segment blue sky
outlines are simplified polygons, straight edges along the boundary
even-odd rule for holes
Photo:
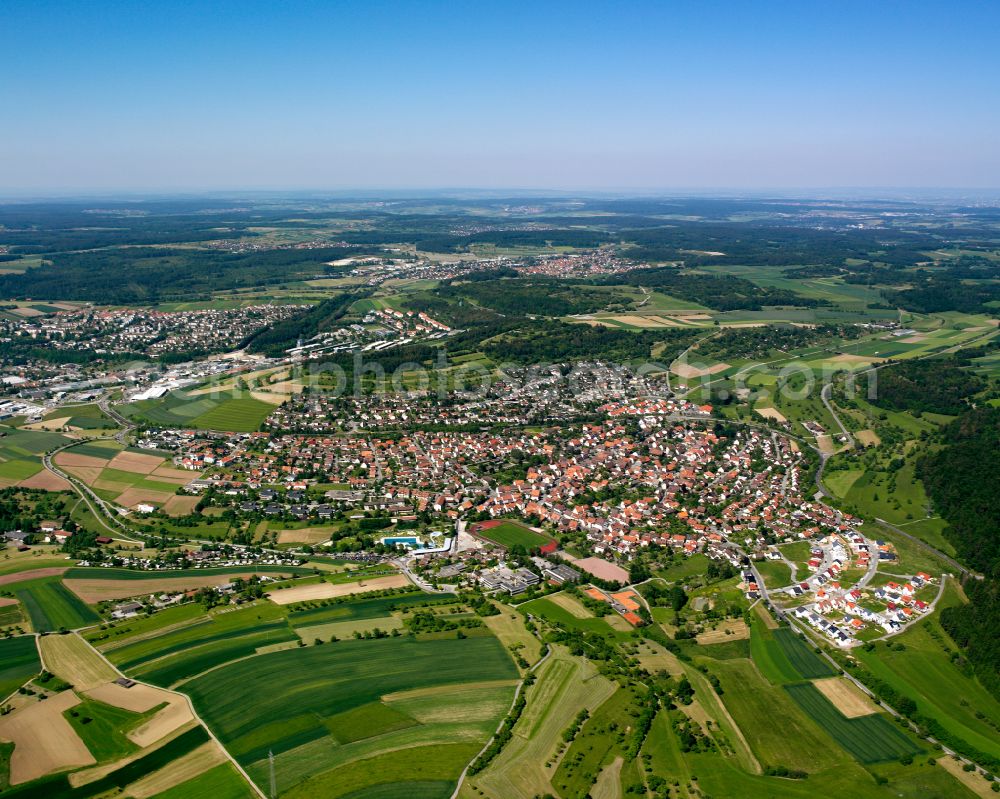
[[[3,0],[0,17],[0,191],[28,191],[493,187],[571,189],[771,189],[809,187],[1000,187],[1000,59],[996,56],[1000,3],[851,0],[639,2],[381,2],[374,0],[195,2]]]

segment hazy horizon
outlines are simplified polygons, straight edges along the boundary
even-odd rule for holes
[[[1000,186],[1000,149],[994,145],[1000,116],[1000,65],[993,54],[1000,6],[971,2],[797,4],[516,2],[462,7],[432,2],[339,3],[179,2],[15,1],[5,4],[6,40],[0,55],[0,101],[11,123],[0,129],[0,195],[284,191],[430,191],[427,187],[488,186],[501,190],[634,193],[741,192],[880,191],[996,192]]]

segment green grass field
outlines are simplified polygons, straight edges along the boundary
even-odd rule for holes
[[[132,712],[90,699],[84,698],[80,704],[64,712],[64,716],[83,741],[97,762],[101,763],[122,758],[138,750],[137,746],[127,738],[125,733],[137,726],[153,714],[154,710],[144,714]]]
[[[186,428],[195,428],[237,432],[252,432],[258,430],[264,419],[275,408],[271,404],[246,396],[234,396],[233,392],[220,392],[216,394],[190,395],[176,390],[159,399],[147,400],[121,406],[119,411],[131,418],[146,419],[155,424]]]
[[[510,521],[505,521],[496,526],[479,531],[476,535],[507,548],[519,545],[529,550],[542,546],[552,540],[547,536],[540,534],[521,524]]]
[[[754,618],[751,627],[751,652],[753,660],[762,674],[774,685],[836,675],[834,668],[814,652],[803,638],[788,628],[768,629],[759,618]]]
[[[567,629],[574,629],[598,633],[604,635],[612,634],[616,636],[622,635],[613,630],[604,619],[596,617],[578,618],[568,611],[547,598],[542,597],[522,604],[517,608],[521,611],[555,623]],[[628,633],[622,634],[627,637]]]
[[[184,782],[166,791],[156,795],[153,799],[202,799],[207,796],[213,799],[256,799],[256,795],[232,765],[227,762],[214,767],[195,778]]]
[[[30,619],[34,630],[40,632],[48,632],[64,629],[72,629],[99,623],[101,618],[65,586],[59,577],[45,577],[13,584],[10,589],[22,604]]]
[[[777,588],[789,585],[791,581],[791,570],[789,566],[782,561],[765,560],[757,563],[757,570],[763,578],[767,587],[772,588]]]
[[[168,686],[230,660],[254,654],[259,647],[295,640],[295,635],[286,623],[282,609],[270,604],[261,603],[241,610],[219,612],[166,631],[159,635],[131,642],[113,648],[103,647],[104,653],[114,664],[131,675],[158,685]]]
[[[289,622],[294,628],[334,622],[358,621],[385,617],[396,609],[448,604],[456,601],[454,596],[447,595],[437,596],[415,591],[411,593],[366,599],[360,598],[354,601],[332,603],[328,605],[313,603],[291,606],[288,615]],[[317,604],[312,608],[307,605]]]
[[[279,792],[293,796],[341,796],[370,787],[402,782],[447,782],[452,788],[457,774],[489,736],[509,705],[517,669],[499,642],[492,636],[419,640],[406,636],[379,640],[351,641],[274,652],[236,662],[192,680],[186,687],[201,715],[257,782],[267,787],[267,752],[275,752]],[[508,681],[500,692],[476,690],[462,692],[457,702],[451,695],[466,682]]]
[[[830,746],[824,735],[780,687],[774,687],[765,680],[750,661],[743,659],[734,659],[713,664],[710,670],[720,678],[723,689],[722,700],[761,764],[774,766],[783,765],[789,768],[814,773],[843,764],[846,758]]]
[[[783,686],[799,706],[844,749],[863,764],[875,763],[898,759],[906,755],[914,755],[924,750],[884,714],[875,714],[848,719],[811,683],[798,683]]]
[[[934,718],[947,730],[982,752],[1000,758],[1000,742],[995,727],[1000,724],[1000,702],[972,676],[963,671],[949,656],[959,649],[938,623],[936,617],[924,621],[891,640],[906,647],[901,651],[881,643],[875,645],[874,651],[857,650],[857,657],[876,677],[888,683],[899,692],[915,701],[921,714]],[[961,601],[955,588],[947,589],[941,604],[947,606]]]
[[[39,673],[41,667],[35,636],[26,635],[9,638],[0,639],[0,702],[15,691],[29,679]]]

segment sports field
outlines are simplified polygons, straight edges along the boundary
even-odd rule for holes
[[[274,751],[279,793],[295,796],[344,796],[376,789],[400,796],[425,789],[408,783],[438,782],[434,795],[447,795],[462,767],[475,755],[509,707],[517,672],[508,654],[494,637],[416,639],[406,636],[375,640],[353,640],[270,653],[232,663],[193,680],[185,686],[203,718],[260,785],[268,785],[267,753]],[[492,687],[469,685],[489,681]]]
[[[66,629],[72,629],[99,623],[101,618],[65,586],[58,576],[50,576],[13,584],[9,589],[19,600],[28,614],[35,631],[44,632]]]
[[[521,546],[529,550],[543,546],[552,539],[548,536],[538,533],[526,526],[512,521],[503,521],[495,526],[487,523],[481,528],[475,530],[474,534],[478,536],[507,548],[515,546]]]

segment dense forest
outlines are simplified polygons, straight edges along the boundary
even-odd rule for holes
[[[804,297],[788,290],[761,287],[745,279],[729,275],[713,275],[685,272],[673,267],[661,267],[649,269],[639,269],[620,275],[608,277],[603,282],[609,285],[622,284],[646,287],[717,310],[759,310],[766,306],[785,306],[814,307],[827,304],[823,301]]]
[[[970,604],[944,609],[941,614],[941,624],[963,649],[981,681],[1000,697],[1000,638],[996,635],[1000,626],[1000,504],[997,499],[1000,482],[1000,408],[986,407],[968,411],[944,428],[940,434],[942,448],[918,461],[918,474],[937,511],[948,523],[945,534],[955,547],[960,558],[986,575],[984,580],[968,579],[965,584]]]
[[[722,361],[733,358],[764,359],[776,353],[786,353],[795,349],[828,341],[856,337],[864,334],[864,329],[857,326],[841,325],[821,325],[813,328],[790,325],[769,325],[765,327],[737,328],[727,329],[700,343],[697,348],[698,355]]]
[[[699,337],[699,331],[690,329],[664,329],[653,331],[633,331],[601,327],[595,327],[552,321],[538,321],[513,333],[489,340],[481,347],[484,354],[497,361],[525,364],[551,363],[592,359],[611,361],[651,359],[653,347],[660,342],[665,343],[668,348],[657,359],[667,364]]]
[[[57,254],[50,256],[52,262],[28,270],[22,274],[0,274],[0,298],[26,298],[56,300],[86,300],[108,304],[144,304],[183,298],[204,298],[213,292],[275,284],[326,272],[326,262],[360,253],[357,249],[332,247],[312,250],[269,250],[235,255],[226,251],[179,248],[130,248]]]
[[[445,298],[470,300],[475,303],[495,310],[503,314],[557,316],[595,312],[613,306],[623,309],[627,307],[630,298],[620,294],[583,285],[575,281],[548,279],[503,279],[499,280],[478,280],[439,287],[436,293]]]
[[[952,359],[934,358],[936,359],[903,361],[878,371],[876,396],[871,400],[874,404],[891,410],[925,412],[958,415],[969,408],[968,399],[984,388],[986,384],[978,375],[961,367]]]

